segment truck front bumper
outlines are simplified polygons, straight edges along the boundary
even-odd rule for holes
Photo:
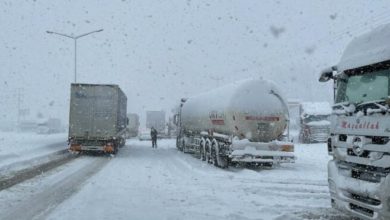
[[[330,191],[332,207],[350,215],[363,219],[372,220],[386,220],[390,219],[390,175],[383,177],[377,182],[371,182],[355,178],[352,177],[352,170],[345,167],[338,166],[337,161],[331,160],[328,164],[328,173],[329,191]]]
[[[114,153],[115,151],[114,147],[111,145],[97,146],[93,146],[75,145],[70,145],[69,150],[73,152],[90,151],[99,152],[110,153]]]

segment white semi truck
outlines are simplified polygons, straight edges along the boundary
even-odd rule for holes
[[[330,125],[329,117],[331,113],[331,108],[329,102],[301,102],[300,105],[300,131],[299,138],[301,143],[312,143],[327,142],[327,140],[329,135]]]
[[[245,80],[221,87],[188,99],[183,99],[177,115],[175,121],[178,126],[177,147],[180,151],[195,153],[199,155],[201,159],[220,167],[226,167],[232,162],[259,164],[269,164],[285,162],[294,162],[295,158],[293,144],[285,138],[288,124],[288,107],[273,83],[260,79],[255,80]]]
[[[334,80],[336,93],[331,118],[330,137],[328,141],[328,152],[333,158],[328,164],[328,180],[332,206],[353,216],[363,219],[375,219],[386,220],[390,219],[390,111],[390,24],[377,28],[351,41],[345,50],[340,61],[337,65],[322,72],[320,81]]]

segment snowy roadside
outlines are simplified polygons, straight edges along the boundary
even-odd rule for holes
[[[46,135],[41,135],[33,133],[24,133],[4,132],[0,132],[0,173],[3,174],[11,170],[11,171],[21,169],[28,166],[42,162],[46,160],[51,156],[55,156],[59,151],[67,149],[67,134],[63,133]]]

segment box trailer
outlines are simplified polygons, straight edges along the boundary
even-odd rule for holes
[[[125,145],[125,134],[128,121],[126,114],[127,110],[127,98],[118,85],[86,84],[71,84],[70,114],[69,115],[69,133],[68,138],[71,151],[99,151],[107,153],[116,153],[119,147]]]

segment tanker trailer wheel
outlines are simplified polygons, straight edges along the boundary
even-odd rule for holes
[[[222,168],[227,168],[228,166],[228,158],[225,156],[220,154],[221,145],[219,144],[217,140],[213,139],[212,143],[213,155],[213,159],[214,165],[219,167]]]
[[[188,153],[189,152],[187,147],[186,144],[185,140],[184,139],[181,141],[182,145],[181,143],[181,148],[183,152],[184,153]]]
[[[181,146],[180,145],[181,141],[180,143],[180,139],[178,136],[176,139],[176,147],[180,152],[181,150]]]
[[[200,143],[199,149],[200,157],[201,160],[204,161],[206,160],[205,145],[206,140],[202,138],[201,142]]]
[[[182,144],[184,140],[180,139],[182,138],[177,138],[176,143],[177,148],[179,151],[183,151],[183,144]]]
[[[207,139],[205,143],[205,158],[206,162],[211,163],[211,144],[209,139]]]

